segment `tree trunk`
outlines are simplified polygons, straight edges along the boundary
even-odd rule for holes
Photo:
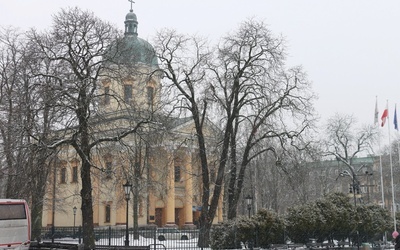
[[[39,239],[41,235],[42,225],[43,202],[43,199],[44,193],[42,197],[35,196],[32,196],[32,204],[33,204],[31,208],[32,228],[32,240],[34,240]]]
[[[43,149],[38,152],[37,161],[33,161],[31,168],[33,170],[31,175],[32,181],[31,192],[31,200],[32,208],[31,206],[32,229],[32,239],[40,238],[41,234],[42,225],[43,207],[43,197],[45,196],[46,190],[47,185],[46,184],[49,174],[49,168],[46,163],[47,157],[46,150]],[[32,158],[35,157],[34,151],[33,153],[31,150]]]
[[[93,218],[92,195],[92,189],[90,169],[90,163],[86,160],[83,159],[81,172],[82,186],[81,192],[82,206],[81,208],[82,212],[82,219],[83,237],[84,249],[94,249],[95,247],[94,233],[93,224]]]
[[[134,239],[139,239],[138,224],[138,216],[139,208],[138,210],[139,200],[139,188],[140,168],[141,164],[142,163],[138,162],[136,164],[135,162],[134,173],[134,177],[133,196],[133,211],[134,209],[133,218],[133,223],[134,235]]]
[[[203,207],[203,209],[201,215],[199,219],[199,234],[198,247],[209,247],[210,243],[210,230],[212,222],[210,222],[209,217],[209,213],[208,209]]]

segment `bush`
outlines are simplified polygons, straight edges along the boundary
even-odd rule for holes
[[[257,239],[256,244],[259,247],[268,248],[272,244],[284,244],[286,239],[285,238],[285,220],[277,215],[275,212],[269,211],[265,209],[260,209],[256,215],[252,218],[255,223],[255,234]]]
[[[233,222],[235,221],[228,221],[230,222],[226,222],[216,225],[212,228],[211,239],[210,246],[211,244],[211,249],[233,249],[240,248],[240,241],[238,241],[237,234],[236,223]]]
[[[211,249],[234,249],[241,248],[241,243],[246,244],[253,243],[254,246],[267,248],[272,244],[282,244],[285,242],[284,235],[284,231],[285,225],[284,220],[274,213],[265,209],[261,209],[256,215],[251,218],[245,217],[238,217],[237,219],[222,223],[214,227],[211,236]]]

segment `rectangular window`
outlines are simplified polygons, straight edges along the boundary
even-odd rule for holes
[[[65,167],[61,169],[60,182],[61,183],[66,183],[66,168]]]
[[[75,165],[72,169],[72,182],[78,182],[78,167],[76,166]]]
[[[126,102],[130,102],[132,99],[132,85],[124,85],[124,101]]]
[[[106,178],[108,178],[108,179],[112,177],[112,163],[111,161],[107,161],[106,163],[106,167],[105,172]]]
[[[147,101],[149,106],[152,106],[153,104],[154,95],[154,91],[153,87],[147,87]]]
[[[104,103],[105,105],[109,105],[110,103],[110,94],[109,96],[110,88],[108,87],[104,87]]]
[[[179,182],[181,179],[181,167],[179,166],[175,166],[175,174],[174,178],[175,182]]]
[[[111,221],[111,205],[109,204],[108,203],[105,207],[105,222],[108,223]]]

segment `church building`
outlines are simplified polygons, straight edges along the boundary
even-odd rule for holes
[[[99,84],[98,94],[103,97],[95,109],[97,113],[92,118],[91,122],[102,134],[130,126],[136,126],[145,117],[147,121],[136,132],[129,135],[119,142],[107,143],[95,149],[92,157],[92,175],[94,223],[97,227],[126,225],[126,208],[130,217],[127,224],[131,227],[135,222],[138,226],[153,225],[160,227],[170,226],[182,228],[194,228],[201,213],[201,197],[202,183],[197,140],[191,117],[175,117],[167,116],[161,105],[161,83],[162,79],[154,49],[150,43],[138,37],[138,23],[137,18],[131,7],[130,12],[126,15],[124,36],[116,41],[109,51],[109,55],[112,60]],[[80,192],[81,188],[80,168],[81,164],[78,155],[70,145],[61,149],[50,163],[53,172],[49,177],[42,222],[43,227],[50,226],[60,227],[69,226],[80,226],[82,219],[80,210],[81,204]],[[222,198],[213,222],[217,223],[222,221]],[[132,190],[127,201],[123,186],[128,181],[132,186]],[[208,131],[216,131],[210,122]],[[217,137],[210,134],[210,138]]]

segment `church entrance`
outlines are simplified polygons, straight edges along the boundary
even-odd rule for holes
[[[162,227],[163,223],[162,218],[163,218],[162,214],[163,216],[163,208],[156,208],[155,211],[155,223],[157,226],[158,227]]]

